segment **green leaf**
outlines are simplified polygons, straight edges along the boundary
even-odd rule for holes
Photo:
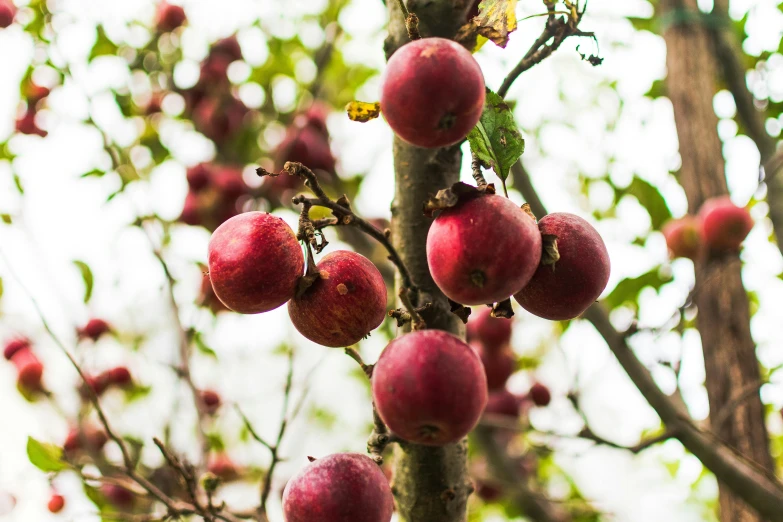
[[[99,25],[97,28],[97,37],[89,56],[89,61],[91,61],[98,56],[111,55],[116,55],[119,47],[109,39],[103,27]]]
[[[5,223],[10,225],[11,223],[12,225],[12,219],[11,215],[7,214],[0,214],[0,219]]]
[[[1,298],[4,292],[4,289],[3,282],[2,278],[0,278],[0,296]]]
[[[86,497],[95,504],[101,512],[108,506],[107,500],[103,494],[97,488],[90,486],[85,483],[83,487]]]
[[[28,437],[27,446],[27,454],[30,462],[40,470],[46,472],[59,472],[67,467],[66,463],[62,460],[62,449],[55,445],[47,443],[42,443],[31,437]]]
[[[21,195],[24,195],[24,189],[21,182],[21,178],[15,173],[13,176],[13,180],[16,187],[18,191]]]
[[[129,389],[125,390],[125,398],[128,403],[134,402],[140,400],[149,395],[151,391],[151,386],[146,386],[135,385]]]
[[[626,278],[619,282],[615,288],[605,299],[606,304],[612,309],[627,303],[636,303],[642,290],[647,287],[651,287],[658,291],[665,284],[672,280],[671,274],[663,273],[657,267],[635,278]]]
[[[629,194],[635,196],[642,206],[646,209],[650,216],[653,229],[658,230],[672,217],[671,213],[665,200],[657,188],[641,178],[635,177],[628,187],[620,192],[623,194]]]
[[[90,299],[92,294],[93,286],[93,275],[91,270],[89,266],[82,261],[76,260],[72,262],[78,267],[80,271],[85,284],[85,288],[84,301],[86,304]]]
[[[196,347],[199,352],[205,355],[218,359],[216,352],[207,345],[204,341],[202,336],[199,332],[195,332],[193,339]]]
[[[81,175],[80,177],[82,178],[91,177],[101,177],[105,175],[105,171],[95,169]]]
[[[510,167],[517,161],[524,151],[525,143],[515,123],[511,109],[502,98],[487,88],[485,107],[479,122],[470,132],[467,137],[472,151],[485,163],[489,165],[504,182],[508,178]]]

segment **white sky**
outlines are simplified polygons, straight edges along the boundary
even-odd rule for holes
[[[43,118],[50,136],[13,138],[14,166],[27,191],[22,200],[13,188],[10,166],[0,160],[0,212],[14,215],[14,226],[0,225],[0,248],[41,304],[48,319],[70,346],[75,342],[72,328],[93,314],[107,318],[125,335],[152,331],[152,337],[129,365],[142,382],[156,384],[153,398],[124,410],[115,396],[104,402],[118,430],[148,439],[160,433],[177,397],[185,398],[165,364],[174,361],[175,336],[162,287],[165,280],[141,232],[126,226],[137,212],[152,210],[169,219],[179,215],[186,191],[183,166],[211,157],[210,144],[174,126],[167,135],[177,158],[156,169],[149,183],[138,183],[108,204],[102,202],[118,185],[116,177],[78,179],[81,174],[106,163],[97,134],[77,122],[91,110],[84,93],[94,98],[92,110],[118,141],[133,139],[133,126],[121,123],[100,95],[107,87],[125,82],[126,69],[110,58],[84,67],[96,21],[105,22],[110,34],[135,38],[122,25],[128,19],[150,20],[154,9],[149,1],[63,0],[57,40],[60,52],[74,67],[78,85],[67,85],[53,93]],[[579,60],[571,44],[520,78],[510,93],[518,99],[517,118],[524,131],[546,124],[538,139],[527,133],[526,162],[547,208],[586,215],[589,207],[606,205],[606,192],[597,186],[587,200],[578,194],[577,172],[597,176],[607,172],[607,158],[615,157],[609,171],[614,182],[629,181],[634,173],[659,186],[676,216],[685,213],[685,197],[669,172],[680,164],[670,102],[643,98],[652,81],[665,75],[665,46],[658,36],[634,32],[622,15],[643,16],[651,11],[645,1],[593,0],[583,26],[599,34],[604,65],[596,69]],[[276,429],[285,370],[285,359],[271,352],[285,339],[297,345],[297,390],[312,367],[311,402],[337,413],[334,430],[295,422],[284,450],[291,459],[279,468],[278,486],[305,462],[304,456],[364,449],[370,404],[359,381],[347,375],[355,366],[349,358],[305,341],[288,322],[285,307],[260,316],[221,316],[213,326],[208,315],[191,306],[201,275],[191,262],[206,259],[207,231],[178,226],[167,256],[181,284],[176,289],[184,321],[206,330],[208,340],[220,357],[220,365],[196,356],[193,371],[198,385],[218,387],[226,400],[239,403],[262,434],[271,438]],[[587,324],[575,324],[554,346],[552,325],[517,309],[513,348],[520,354],[545,354],[537,377],[552,387],[555,399],[549,408],[531,412],[535,427],[575,433],[580,427],[564,395],[578,376],[585,409],[595,432],[621,443],[635,444],[643,430],[656,429],[658,420],[622,372],[596,332]],[[638,456],[582,444],[561,446],[558,462],[571,472],[586,495],[614,521],[641,522],[665,520],[687,522],[705,521],[701,500],[715,497],[714,480],[690,489],[703,469],[677,442],[669,442]],[[24,449],[27,436],[62,442],[67,429],[64,419],[46,403],[29,406],[16,391],[13,366],[0,363],[0,489],[16,496],[20,504],[0,521],[55,520],[45,507],[49,493],[46,477],[28,463]],[[240,0],[184,2],[190,23],[183,36],[185,57],[196,62],[206,53],[207,42],[243,27],[239,37],[248,60],[257,64],[265,59],[264,32],[246,28],[260,15],[264,29],[278,37],[304,31],[282,12],[284,2]],[[365,216],[388,215],[393,179],[389,129],[381,119],[359,125],[337,113],[328,122],[343,175],[369,172],[355,207]],[[752,210],[758,222],[746,244],[744,278],[748,289],[757,292],[762,306],[751,324],[762,362],[769,367],[783,363],[780,347],[783,293],[781,255],[766,239],[771,232],[763,203]],[[661,234],[652,234],[642,248],[629,242],[649,229],[649,217],[633,202],[623,200],[617,208],[617,218],[597,225],[608,244],[612,261],[611,289],[622,278],[639,275],[667,258]],[[74,373],[44,334],[31,305],[0,262],[6,293],[1,301],[0,340],[19,332],[32,336],[46,366],[45,383],[63,396],[62,406],[72,414]],[[684,355],[680,389],[696,419],[707,418],[707,405],[699,340],[692,332],[683,339],[673,335],[635,339],[636,351],[645,363]],[[10,134],[18,101],[18,83],[34,50],[19,26],[0,31],[0,140]],[[382,66],[384,8],[378,0],[355,0],[340,21],[355,40],[344,49],[350,60]],[[730,119],[720,122],[733,200],[744,205],[757,190],[758,153],[748,138],[738,137]],[[741,17],[750,8],[748,53],[777,48],[783,26],[783,17],[772,0],[733,1],[731,14]],[[690,261],[683,260],[670,264],[676,280],[659,294],[646,290],[642,296],[641,323],[662,324],[682,302],[693,279]],[[505,51],[487,44],[478,57],[490,87],[495,87],[541,29],[539,18],[522,22]],[[128,358],[113,339],[78,350],[86,367],[102,368]],[[57,483],[69,502],[59,520],[95,521],[89,501],[77,501],[75,478],[63,477]],[[88,308],[82,304],[83,287],[72,259],[88,261],[96,275],[94,296]],[[269,456],[256,445],[240,445],[230,454],[237,462],[265,464]],[[256,500],[255,488],[227,488],[226,497],[238,507],[250,507]],[[767,77],[766,89],[783,99],[783,58]],[[783,389],[778,376],[761,391],[765,402],[783,406]],[[325,0],[298,0],[284,3],[288,12],[318,12]],[[175,439],[188,448],[191,412],[185,411]],[[362,351],[373,362],[384,345],[378,335],[364,343]],[[722,118],[733,116],[732,99],[723,92],[714,101]],[[225,408],[220,423],[226,433],[238,433],[237,416]],[[653,374],[666,391],[676,385],[672,373],[659,368]],[[360,91],[360,100],[378,99],[377,78]],[[515,375],[508,386],[515,391],[525,391],[531,376]],[[772,432],[782,433],[783,423],[778,417],[769,419]],[[284,85],[273,96],[277,103],[291,97]],[[159,454],[148,447],[143,459],[157,463]],[[277,498],[273,497],[272,520],[281,521]],[[520,16],[533,13],[536,7],[522,6]],[[673,476],[665,463],[680,462]],[[346,247],[333,240],[328,250]],[[188,77],[187,64],[178,74]]]

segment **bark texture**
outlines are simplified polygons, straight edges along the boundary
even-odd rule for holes
[[[727,255],[697,263],[694,301],[698,309],[697,323],[703,346],[712,429],[717,436],[768,472],[774,470],[764,419],[764,411],[759,397],[760,372],[750,331],[748,299],[741,278],[741,263],[736,255]],[[699,22],[697,0],[667,0],[661,3],[662,15],[681,22],[669,26],[664,35],[667,45],[668,93],[673,105],[682,162],[679,178],[687,196],[690,212],[695,214],[706,199],[727,194],[722,147],[717,131],[717,121],[712,102],[716,89],[716,68],[712,54],[712,43],[708,28]],[[764,519],[721,483],[720,492],[720,519],[727,522],[757,522]]]
[[[458,181],[462,155],[458,148],[434,149],[422,149],[407,144],[396,138],[393,149],[396,185],[391,224],[393,243],[409,269],[414,283],[420,290],[421,301],[432,301],[432,306],[421,315],[429,328],[441,329],[464,337],[464,328],[460,320],[452,313],[447,300],[434,283],[428,268],[425,246],[431,220],[423,215],[423,205],[428,196]],[[467,473],[467,442],[462,442],[441,447],[431,447],[402,443],[396,446],[394,475],[392,489],[401,522],[463,522],[467,515],[467,500],[473,488]],[[419,31],[423,37],[436,36],[452,38],[465,17],[468,2],[460,0],[430,0],[423,2],[408,0],[407,9],[419,17]],[[409,41],[404,20],[397,0],[388,0],[389,18],[389,34],[385,46],[387,59],[401,46]]]

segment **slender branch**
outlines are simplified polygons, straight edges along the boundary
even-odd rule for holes
[[[269,450],[273,452],[273,446],[260,436],[254,428],[249,420],[237,404],[235,407],[251,437]]]
[[[294,197],[293,203],[303,205],[307,208],[314,206],[329,208],[335,216],[336,220],[332,218],[317,221],[318,227],[313,226],[317,230],[322,227],[336,225],[348,225],[356,227],[379,242],[388,251],[390,261],[397,267],[405,287],[409,290],[416,291],[409,271],[399,254],[385,233],[354,213],[347,198],[343,196],[336,201],[332,200],[322,189],[314,172],[300,163],[292,162],[287,162],[284,167],[284,171],[289,175],[297,175],[305,179],[305,184],[315,194],[316,198],[308,198],[302,195]],[[262,168],[257,168],[258,176],[276,176],[281,174],[271,173]]]
[[[547,3],[548,13],[548,20],[541,34],[534,42],[520,61],[509,73],[503,81],[497,92],[501,97],[505,97],[515,80],[523,73],[550,56],[569,36],[578,36],[595,38],[594,33],[579,31],[578,26],[585,11],[578,11],[573,4],[566,3],[571,9],[567,16],[555,17],[554,2]]]
[[[149,230],[141,223],[140,228],[144,231],[153,253],[161,266],[167,281],[167,294],[179,339],[179,345],[180,365],[177,369],[177,374],[186,384],[191,393],[193,402],[197,412],[197,433],[202,451],[202,466],[206,465],[209,448],[209,442],[204,429],[204,423],[209,414],[198,390],[193,381],[190,368],[191,344],[190,337],[181,320],[179,307],[174,294],[174,286],[176,281],[161,251],[157,246]]]
[[[261,488],[261,497],[259,511],[262,515],[266,516],[266,507],[268,498],[271,491],[271,484],[274,472],[277,465],[280,461],[279,453],[280,445],[282,441],[289,423],[288,410],[293,380],[294,358],[293,350],[289,350],[288,369],[284,391],[284,397],[280,425],[275,443],[270,449],[272,459]]]

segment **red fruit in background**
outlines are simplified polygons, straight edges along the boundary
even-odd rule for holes
[[[702,250],[703,241],[702,236],[701,225],[698,219],[687,214],[685,217],[679,219],[671,220],[664,225],[662,232],[666,240],[668,249],[672,258],[688,258],[695,261],[699,256]]]
[[[225,481],[235,480],[239,474],[236,466],[229,456],[226,454],[221,452],[214,455],[210,458],[207,466],[207,470]]]
[[[17,351],[14,355],[11,360],[17,368],[18,376],[18,385],[25,390],[31,392],[44,390],[41,382],[43,370],[43,365],[34,353],[29,348]]]
[[[109,383],[105,374],[100,374],[96,376],[85,376],[85,381],[80,386],[79,391],[82,397],[86,400],[90,398],[89,388],[91,388],[97,396],[102,395],[108,387],[110,383]]]
[[[75,427],[70,430],[63,445],[63,449],[66,453],[70,452],[74,452],[81,449],[86,449],[91,452],[96,452],[101,450],[109,440],[103,429],[92,425],[85,425],[81,431]]]
[[[205,163],[201,163],[187,169],[186,176],[190,190],[195,193],[199,192],[210,184],[211,180],[211,172],[210,165]]]
[[[508,199],[497,195],[485,195],[472,198],[444,211],[434,220],[428,234],[426,247],[428,264],[434,281],[448,298],[465,305],[488,304],[504,300],[521,289],[530,279],[538,267],[541,255],[541,236],[532,218]]]
[[[328,137],[315,127],[308,126],[301,128],[289,127],[284,138],[275,151],[275,169],[280,172],[287,161],[299,162],[317,173],[322,175],[319,181],[327,181],[333,178],[335,170],[335,160],[330,148]],[[304,184],[297,176],[283,174],[278,176],[265,178],[264,185],[277,191],[299,188]],[[329,177],[324,178],[323,173]]]
[[[186,15],[184,9],[180,6],[170,4],[162,0],[157,6],[156,17],[156,26],[159,31],[166,32],[170,32],[183,25],[186,19]]]
[[[489,393],[487,404],[484,413],[502,415],[517,418],[519,414],[520,403],[518,398],[506,389],[495,391]]]
[[[301,248],[292,229],[280,218],[261,212],[247,212],[234,217],[220,225],[211,237],[208,250],[209,274],[215,294],[229,308],[240,313],[253,314],[275,309],[295,296],[298,281],[304,271],[304,260]]]
[[[248,192],[248,188],[243,179],[241,169],[230,167],[218,167],[212,177],[213,184],[220,194],[223,200],[230,201],[236,201],[236,199]]]
[[[487,381],[487,386],[490,391],[502,389],[508,379],[514,372],[516,368],[516,357],[507,345],[499,350],[488,350],[482,343],[471,343],[471,347],[476,350],[480,357],[484,368]]]
[[[210,55],[201,65],[199,80],[197,85],[206,89],[213,89],[217,86],[227,87],[229,82],[228,75],[228,70],[229,66],[234,60],[227,56],[223,55]]]
[[[222,100],[211,98],[204,99],[195,107],[192,117],[196,129],[210,139],[219,144],[224,143],[241,129],[244,117],[248,110],[242,102],[232,97],[227,97]]]
[[[20,337],[9,340],[4,347],[4,356],[6,360],[11,360],[15,354],[21,350],[27,349],[31,349],[31,344],[30,340],[25,337]]]
[[[0,0],[0,29],[6,28],[10,26],[13,22],[16,12],[16,8],[14,4],[9,0]]]
[[[722,197],[712,198],[704,202],[699,212],[704,242],[710,251],[719,253],[724,252],[739,252],[742,243],[752,229],[754,222],[746,208],[736,206],[727,195]]]
[[[390,522],[393,510],[393,498],[388,481],[379,466],[367,456],[356,453],[338,453],[318,459],[310,463],[288,482],[283,492],[283,509],[285,522]]]
[[[87,338],[96,341],[101,337],[111,331],[111,327],[105,320],[98,318],[92,318],[84,326],[77,330],[77,333],[80,338]]]
[[[105,371],[107,381],[112,384],[119,387],[125,387],[129,386],[132,382],[132,377],[127,367],[121,366],[110,369],[106,373]]]
[[[610,271],[610,259],[605,245],[600,235],[587,221],[575,215],[567,213],[554,213],[546,216],[539,221],[538,227],[542,235],[555,235],[559,258],[554,265],[541,263],[528,284],[513,297],[527,311],[537,316],[551,320],[568,320],[579,316],[598,298],[608,282]]]
[[[539,383],[534,383],[529,390],[528,394],[531,399],[536,406],[543,407],[547,406],[551,401],[551,393],[548,388],[548,387],[543,384]]]
[[[50,498],[47,505],[48,509],[51,513],[59,513],[63,509],[65,504],[65,500],[63,496],[58,494],[53,494]]]
[[[222,55],[229,58],[233,61],[242,59],[242,52],[236,36],[232,36],[225,38],[218,41],[213,44],[210,50],[210,56]]]
[[[491,351],[501,348],[510,342],[512,333],[512,320],[504,318],[495,318],[491,316],[492,310],[488,307],[482,307],[478,311],[474,311],[470,316],[466,327],[467,341],[477,341],[483,344],[486,350]]]
[[[462,140],[479,120],[484,107],[485,87],[481,69],[471,53],[459,44],[445,38],[423,38],[411,42],[398,49],[389,59],[383,75],[380,101],[382,114],[396,135],[403,140],[419,147],[434,148],[452,145]]]
[[[134,493],[124,487],[114,484],[103,484],[100,488],[101,493],[104,495],[109,503],[118,508],[125,510],[132,508],[135,500]]]
[[[476,425],[487,401],[486,379],[480,359],[471,347],[452,334],[438,330],[422,330],[409,333],[392,341],[384,350],[374,368],[372,382],[372,394],[379,414],[392,432],[411,442],[424,445],[439,446],[458,441]]]
[[[29,107],[22,116],[17,119],[16,124],[16,131],[23,134],[32,135],[36,135],[44,137],[48,134],[48,132],[39,128],[35,121],[36,111]]]
[[[299,127],[311,127],[321,132],[323,135],[328,136],[328,130],[326,122],[329,114],[332,112],[332,108],[323,102],[315,101],[304,113],[297,117],[295,121]]]
[[[192,226],[197,226],[201,224],[201,221],[199,209],[199,199],[197,194],[189,191],[186,196],[182,212],[179,217],[179,221]]]
[[[211,414],[216,412],[219,407],[221,406],[222,402],[220,395],[216,391],[212,390],[203,390],[199,392],[200,399],[203,405],[207,412]]]
[[[29,107],[35,106],[40,101],[47,97],[50,93],[50,89],[36,84],[31,80],[24,83],[23,88],[23,94],[27,101]]]
[[[360,254],[343,250],[333,252],[323,257],[317,265],[317,269],[321,276],[300,296],[290,300],[288,306],[289,315],[294,326],[303,336],[316,343],[330,347],[346,347],[355,344],[380,325],[386,316],[387,291],[382,275],[372,262]]]

